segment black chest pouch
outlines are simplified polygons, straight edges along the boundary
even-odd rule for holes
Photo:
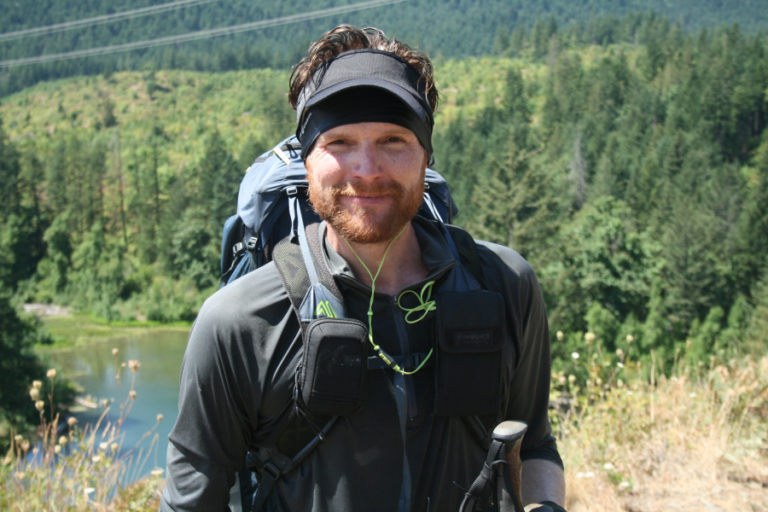
[[[368,344],[366,326],[358,320],[342,318],[317,318],[309,323],[304,334],[304,347],[303,362],[297,374],[297,388],[304,407],[310,414],[325,416],[338,416],[351,414],[362,405],[366,383]]]
[[[483,290],[442,293],[437,298],[437,336],[438,348],[436,356],[434,414],[439,415],[497,415],[500,400],[503,336],[504,302],[502,296],[495,292]]]

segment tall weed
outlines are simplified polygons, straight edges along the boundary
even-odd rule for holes
[[[72,512],[85,510],[104,511],[141,511],[157,509],[163,470],[155,469],[138,483],[126,488],[123,484],[143,474],[149,456],[156,448],[158,437],[156,430],[163,417],[158,415],[156,424],[132,447],[125,447],[122,427],[136,399],[135,382],[140,365],[135,359],[117,365],[116,379],[124,378],[125,368],[130,374],[130,383],[124,400],[118,404],[111,404],[105,400],[98,404],[103,410],[97,423],[80,428],[75,417],[62,418],[52,402],[53,392],[57,382],[56,369],[49,369],[46,382],[34,381],[29,391],[31,401],[39,413],[39,425],[31,436],[17,434],[12,437],[11,448],[1,463],[0,474],[3,483],[0,487],[0,509],[11,511],[53,511]],[[109,411],[116,406],[119,412],[116,420],[109,420]],[[117,363],[117,349],[112,350]]]

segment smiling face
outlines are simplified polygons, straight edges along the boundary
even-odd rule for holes
[[[377,122],[365,122],[337,126],[321,133],[305,161],[309,186],[309,194],[314,210],[341,236],[354,243],[374,243],[390,241],[416,213],[421,205],[424,188],[424,176],[427,160],[425,151],[412,131],[396,124]]]

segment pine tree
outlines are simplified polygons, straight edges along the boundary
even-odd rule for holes
[[[763,131],[763,141],[755,155],[748,179],[747,194],[737,225],[735,267],[737,282],[742,293],[748,294],[754,283],[768,276],[768,263],[766,259],[768,252],[768,211],[766,207],[768,203],[768,131]]]
[[[204,156],[198,167],[199,188],[198,192],[200,204],[205,205],[209,212],[209,217],[212,229],[220,227],[224,221],[234,212],[236,205],[236,200],[240,182],[242,178],[243,171],[226,146],[219,131],[216,130],[209,135]]]
[[[7,138],[0,118],[0,288],[15,290],[19,282],[34,275],[37,263],[42,258],[42,233],[44,228],[37,202],[37,189],[28,182],[28,173],[24,172],[19,151]]]

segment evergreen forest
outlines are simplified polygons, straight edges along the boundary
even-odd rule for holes
[[[768,52],[760,16],[746,6],[727,10],[733,3],[712,2],[706,18],[683,13],[684,1],[668,15],[633,11],[639,2],[618,2],[612,11],[601,1],[523,3],[499,17],[505,2],[447,1],[461,17],[440,19],[445,29],[428,34],[418,28],[424,16],[383,18],[379,27],[434,54],[440,97],[435,130],[435,168],[448,179],[460,211],[456,221],[480,238],[512,246],[531,262],[542,283],[549,313],[556,367],[565,367],[587,339],[609,353],[619,350],[637,360],[653,357],[664,366],[682,357],[694,362],[764,350],[768,334]],[[30,347],[46,340],[31,320],[17,316],[13,306],[27,301],[67,305],[111,321],[192,321],[203,299],[218,287],[221,224],[235,209],[238,186],[245,169],[258,156],[293,131],[294,116],[285,99],[290,66],[316,36],[339,20],[327,19],[260,31],[236,44],[227,39],[106,56],[0,69],[0,271],[0,327],[3,349],[0,395],[4,418],[16,423],[7,383],[40,372]],[[141,6],[150,2],[88,2],[64,9],[64,2],[48,1],[31,16],[26,2],[9,2],[0,32]],[[151,25],[137,21],[111,33],[108,25],[94,27],[88,36],[96,46],[141,36]],[[177,27],[206,27],[224,20],[203,15],[189,20],[178,14],[164,20]],[[297,3],[250,2],[266,16],[280,16]],[[25,57],[22,41],[1,41],[3,59]],[[428,0],[405,2],[402,8],[425,10]],[[246,2],[232,2],[230,16],[241,17]],[[75,30],[55,36],[74,46]],[[365,25],[363,13],[350,15],[348,20]],[[479,36],[478,23],[486,23],[485,39]]]
[[[443,0],[323,0],[285,1],[263,0],[91,0],[82,3],[63,0],[4,0],[0,12],[0,96],[41,81],[71,76],[94,75],[124,70],[179,69],[215,72],[259,68],[288,68],[302,56],[311,40],[329,28],[345,22],[360,26],[372,25],[427,52],[432,57],[458,58],[477,57],[499,52],[511,42],[520,50],[519,41],[529,35],[539,56],[546,52],[548,40],[554,27],[571,31],[567,37],[576,44],[611,44],[634,36],[643,13],[654,12],[690,33],[719,26],[737,24],[746,35],[764,31],[768,25],[768,11],[763,0],[675,0]],[[197,40],[179,39],[187,35],[221,30],[217,36]],[[131,51],[115,51],[117,46],[145,43]],[[72,52],[91,52],[89,58],[72,58]],[[236,31],[226,31],[225,27],[242,27]]]

